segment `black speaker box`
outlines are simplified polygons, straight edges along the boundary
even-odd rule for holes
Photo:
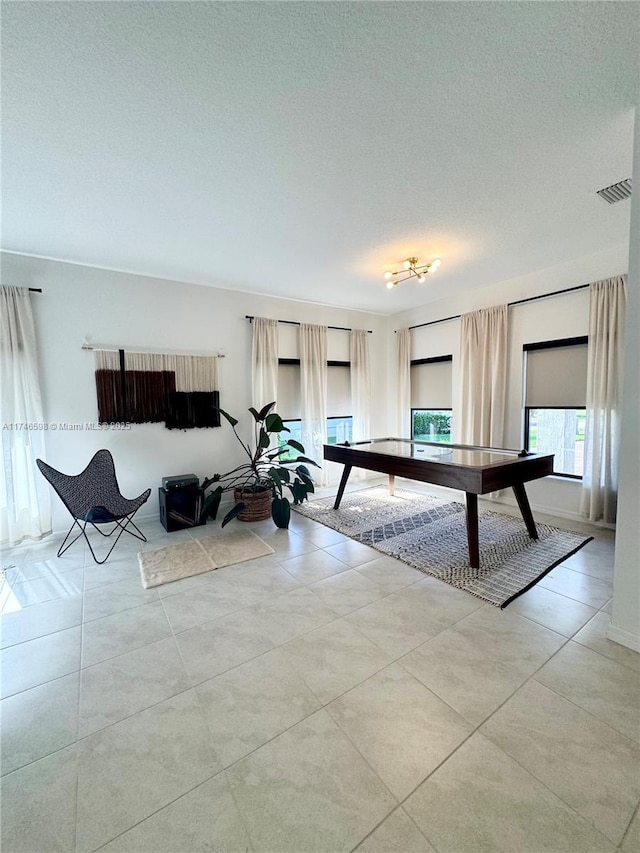
[[[160,519],[164,528],[169,532],[186,529],[206,523],[206,521],[200,521],[199,516],[204,496],[202,488],[195,486],[189,486],[182,488],[174,488],[170,490],[159,488],[159,499]]]

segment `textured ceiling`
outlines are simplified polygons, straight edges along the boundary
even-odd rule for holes
[[[388,314],[622,244],[628,239],[630,201],[608,206],[594,191],[631,175],[633,106],[637,94],[640,3],[632,2],[90,2],[3,2],[3,222],[2,247],[8,250],[191,282],[363,309]],[[415,253],[423,262],[440,255],[442,268],[422,286],[407,282],[388,292],[381,274]]]

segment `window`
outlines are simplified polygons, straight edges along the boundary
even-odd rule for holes
[[[532,453],[554,453],[554,473],[566,477],[581,479],[583,474],[586,413],[585,408],[526,408],[525,445]]]
[[[331,417],[327,418],[327,440],[328,444],[338,444],[353,440],[352,439],[353,420],[351,415],[342,417]]]
[[[301,442],[301,420],[283,420],[283,425],[291,431],[288,433],[278,433],[278,444],[281,448],[289,438]],[[291,449],[280,457],[280,460],[284,462],[296,459],[299,454],[295,450]]]
[[[342,417],[327,417],[327,444],[339,444],[352,440],[352,434],[353,420],[351,415]],[[293,439],[301,443],[301,420],[283,420],[284,425],[291,431],[288,433],[283,433],[279,435],[279,440],[282,444],[288,439]],[[296,458],[297,453],[293,450],[281,457],[283,461]]]
[[[584,443],[586,410],[587,337],[580,337],[524,345],[526,383],[525,393],[524,446],[532,452],[554,454],[554,474],[575,479],[582,479],[584,460]]]
[[[412,438],[416,440],[435,442],[451,442],[451,434],[452,410],[434,409],[412,409]]]
[[[330,445],[352,440],[353,419],[349,412],[351,408],[350,362],[328,361],[327,393],[327,441]],[[289,437],[301,443],[300,394],[300,361],[295,359],[281,359],[279,363],[278,382],[278,409],[284,424],[291,431],[280,436],[282,442]],[[280,457],[284,460],[296,457],[296,453],[293,451]]]
[[[417,440],[439,442],[452,442],[452,355],[415,360],[411,364],[411,434],[413,439]]]

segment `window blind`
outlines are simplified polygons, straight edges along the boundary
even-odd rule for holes
[[[300,368],[299,364],[279,364],[278,368],[277,403],[278,414],[285,420],[299,420],[301,416],[301,399]]]
[[[277,404],[278,412],[284,420],[299,420],[301,416],[300,371],[300,364],[284,364],[280,363],[278,367],[278,400]],[[351,414],[351,400],[350,367],[346,365],[329,365],[327,379],[327,413],[328,417],[346,416]]]
[[[412,363],[410,372],[411,378],[411,409],[452,409],[452,357],[446,357],[446,360],[426,359],[422,361]]]
[[[526,384],[525,405],[530,408],[584,408],[586,404],[587,358],[587,338],[565,340],[525,345],[525,360]]]

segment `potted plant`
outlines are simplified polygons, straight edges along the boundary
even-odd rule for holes
[[[248,410],[254,418],[254,436],[252,444],[244,441],[236,430],[238,420],[220,408],[221,415],[228,421],[247,456],[248,460],[227,473],[214,475],[204,480],[201,487],[205,490],[216,484],[214,489],[205,498],[202,508],[202,517],[215,517],[223,492],[233,490],[236,503],[223,519],[222,527],[237,516],[242,520],[257,520],[271,515],[277,527],[287,528],[290,520],[290,502],[285,490],[290,490],[294,504],[302,503],[315,490],[310,473],[305,463],[319,467],[313,460],[306,457],[303,445],[292,438],[279,442],[278,448],[272,447],[272,435],[290,432],[278,414],[271,411],[275,405],[275,400],[258,411],[252,407]],[[251,509],[250,505],[257,501],[265,511]],[[298,454],[294,459],[282,459],[292,451]]]

